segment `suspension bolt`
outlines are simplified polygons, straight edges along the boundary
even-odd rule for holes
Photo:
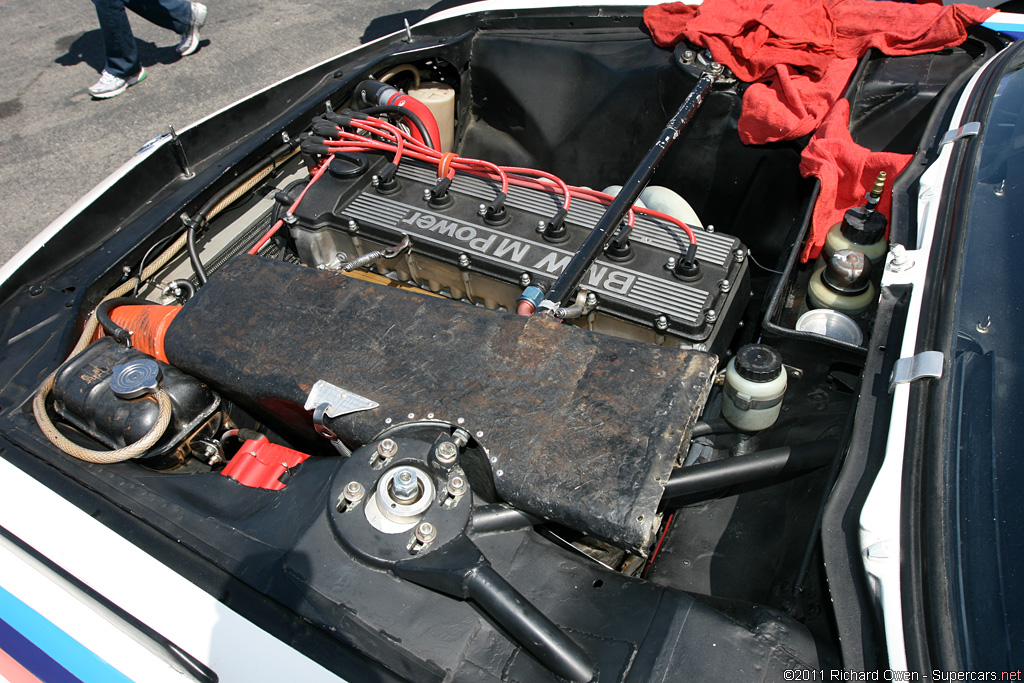
[[[449,465],[454,463],[458,455],[458,449],[455,443],[448,441],[444,441],[437,445],[436,456],[438,462],[444,465]]]
[[[351,481],[345,486],[344,493],[345,500],[350,504],[354,505],[362,501],[365,496],[365,489],[362,484],[357,481]]]
[[[436,537],[437,533],[434,525],[428,522],[421,522],[417,527],[415,533],[415,537],[418,542],[425,545],[433,541]]]
[[[401,501],[408,501],[415,497],[419,492],[419,484],[417,474],[412,468],[405,467],[398,470],[393,477],[392,491],[395,499]]]
[[[398,452],[398,445],[394,440],[387,438],[378,443],[377,450],[378,455],[385,459],[393,457]]]
[[[447,485],[448,492],[455,497],[459,496],[465,493],[466,489],[466,481],[464,477],[458,475],[454,475],[448,480]]]

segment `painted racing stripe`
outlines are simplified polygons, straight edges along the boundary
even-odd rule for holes
[[[35,678],[19,678],[16,669],[6,670],[0,657],[0,674],[13,683],[37,680],[47,683],[132,683],[130,679],[51,622],[0,586],[0,650]]]

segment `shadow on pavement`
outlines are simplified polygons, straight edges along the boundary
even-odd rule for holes
[[[67,35],[55,41],[55,47],[58,52],[63,52],[53,62],[62,66],[73,66],[85,63],[98,72],[102,71],[105,65],[105,53],[101,33],[98,29]],[[143,66],[148,67],[158,64],[171,64],[180,60],[181,56],[175,50],[176,43],[161,47],[150,41],[136,39],[139,52],[139,58]],[[211,43],[207,38],[199,42],[199,51]]]

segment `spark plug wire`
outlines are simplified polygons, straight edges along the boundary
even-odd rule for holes
[[[307,192],[322,176],[335,156],[334,154],[330,154],[324,162],[320,166],[309,182],[290,207],[286,215],[291,215],[298,207]],[[276,234],[284,223],[284,218],[277,221],[260,239],[247,253],[250,255],[256,255],[262,247]]]
[[[549,223],[549,228],[560,229],[570,210],[572,198],[581,198],[609,206],[616,199],[611,195],[587,188],[568,185],[557,175],[536,169],[511,166],[501,166],[488,161],[459,156],[453,153],[443,154],[429,146],[430,140],[424,140],[364,111],[342,116],[333,115],[328,118],[339,124],[336,139],[324,139],[322,148],[334,153],[339,152],[380,152],[394,154],[390,167],[392,175],[401,160],[406,157],[435,166],[442,193],[455,177],[457,171],[480,178],[500,182],[501,189],[485,215],[495,215],[501,211],[510,185],[560,194],[562,198],[561,207]],[[636,213],[661,221],[681,230],[690,242],[684,258],[689,264],[695,258],[697,243],[694,231],[682,221],[668,214],[645,208],[630,207],[625,216],[625,225],[616,237],[617,242],[624,242],[634,227]],[[320,164],[312,179],[289,210],[289,215],[296,209],[310,186],[321,176],[328,161]],[[249,253],[255,253],[280,229],[282,221],[278,221]]]

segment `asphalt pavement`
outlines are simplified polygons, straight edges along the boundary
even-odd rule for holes
[[[128,12],[148,78],[114,99],[92,100],[86,89],[97,80],[104,63],[104,52],[94,5],[87,0],[1,0],[0,11],[0,82],[5,83],[0,101],[0,263],[6,262],[29,240],[99,182],[129,159],[145,142],[166,131],[169,124],[179,129],[265,86],[348,49],[401,28],[406,17],[412,24],[431,3],[424,0],[377,0],[373,3],[350,0],[262,0],[205,0],[210,12],[197,53],[181,59],[174,50],[179,37]]]

